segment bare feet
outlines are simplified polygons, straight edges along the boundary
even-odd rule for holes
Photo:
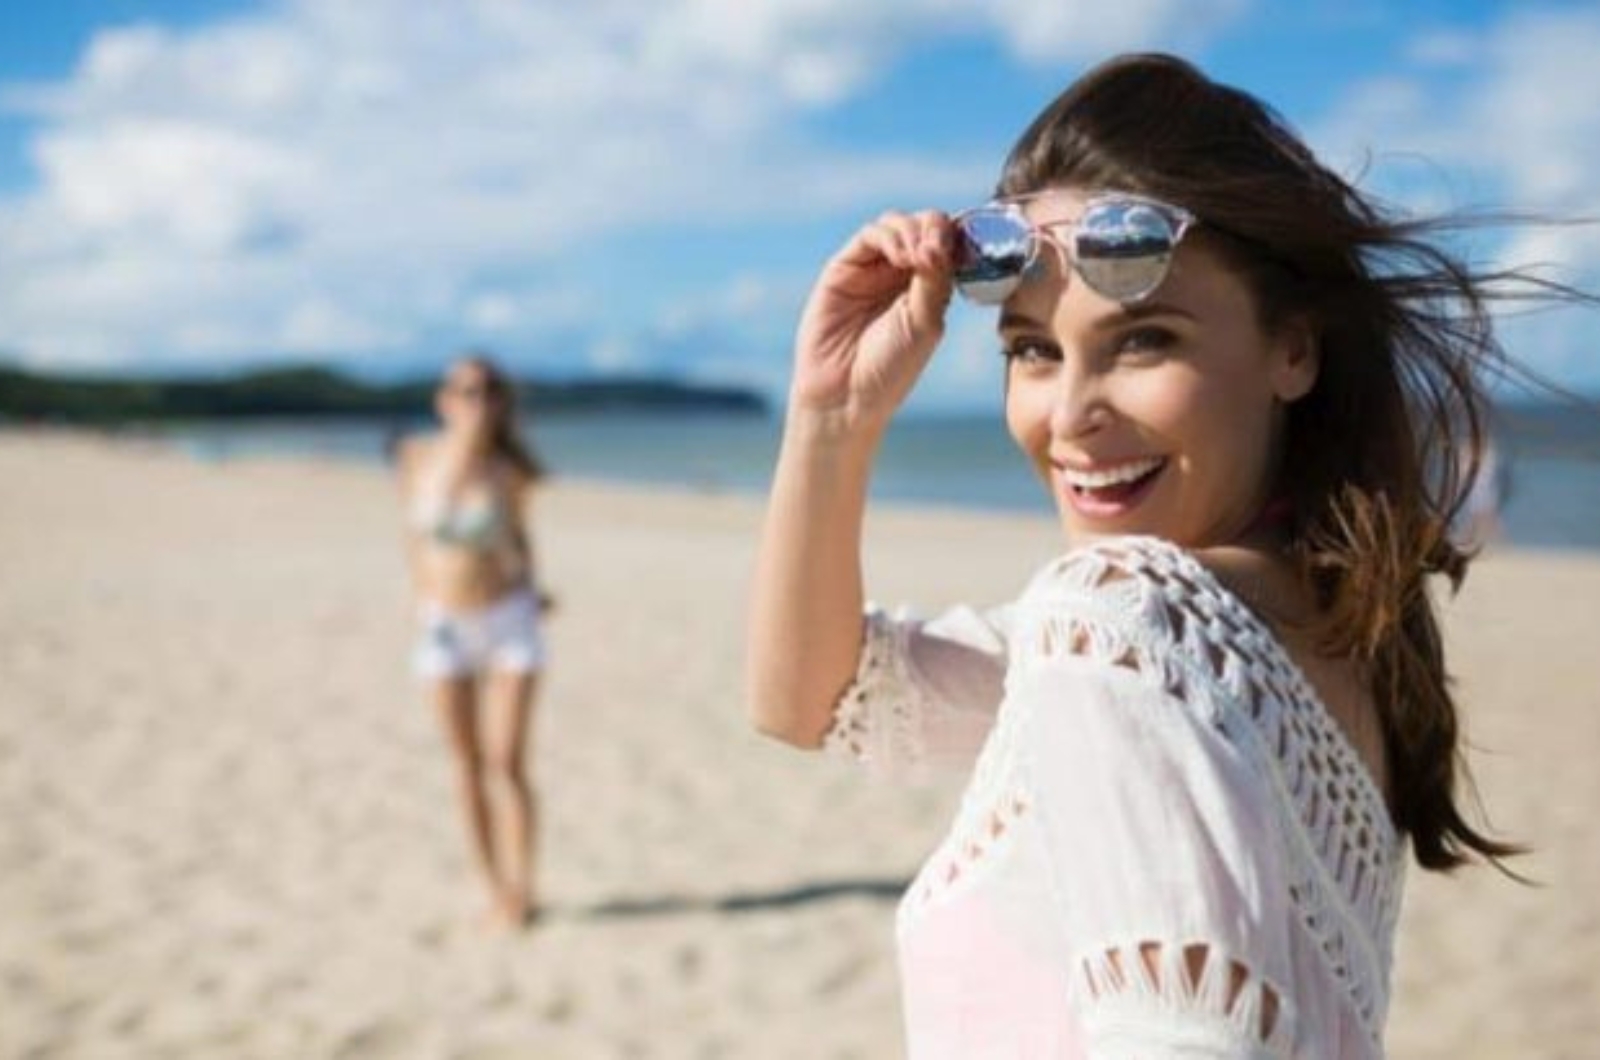
[[[529,926],[536,918],[535,908],[530,900],[513,892],[502,892],[495,895],[488,909],[484,910],[483,921],[485,928],[500,932],[513,932]]]

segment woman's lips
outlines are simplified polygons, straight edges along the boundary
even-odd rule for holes
[[[1130,513],[1148,495],[1167,462],[1165,458],[1148,458],[1103,468],[1089,469],[1056,468],[1058,490],[1069,506],[1080,515],[1094,519],[1113,519]]]

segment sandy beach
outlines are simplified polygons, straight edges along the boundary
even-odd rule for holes
[[[0,1016],[0,1058],[880,1058],[901,1054],[891,923],[896,896],[937,837],[958,793],[958,778],[893,788],[842,764],[773,746],[748,731],[741,701],[742,613],[760,506],[756,499],[557,482],[540,495],[535,520],[548,583],[559,599],[533,752],[545,823],[539,866],[546,918],[520,936],[484,932],[436,722],[405,667],[412,631],[393,488],[381,468],[300,460],[205,463],[150,445],[73,436],[0,435]],[[1481,868],[1446,879],[1411,870],[1388,1043],[1395,1058],[1595,1057],[1600,1046],[1600,651],[1600,555],[1503,549],[1487,556],[1448,611],[1448,635],[1484,801],[1496,828],[1537,848],[1518,867],[1541,885],[1527,888]],[[1048,520],[897,508],[873,512],[868,531],[870,594],[923,609],[1006,599],[1058,545]]]

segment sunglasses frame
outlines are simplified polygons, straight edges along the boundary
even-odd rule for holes
[[[998,297],[977,297],[970,291],[971,283],[956,282],[956,289],[968,300],[980,305],[998,305],[1020,288],[1037,265],[1041,242],[1053,245],[1084,283],[1097,293],[1124,304],[1138,303],[1159,288],[1170,271],[1172,258],[1185,235],[1199,220],[1193,213],[1181,207],[1142,195],[1118,191],[1102,192],[1089,197],[1076,217],[1036,223],[1023,213],[1022,204],[1057,193],[1056,188],[996,200],[958,212],[952,219],[964,241],[976,243],[967,233],[965,222],[976,215],[989,214],[999,215],[1018,224],[1029,235],[1025,261]],[[1168,248],[1159,256],[1163,259],[1159,272],[1151,283],[1129,294],[1103,290],[1085,270],[1078,249],[1082,221],[1097,209],[1115,206],[1138,206],[1152,209],[1166,224],[1170,233]],[[1053,230],[1070,227],[1074,232],[1066,241]]]
[[[440,389],[448,397],[457,400],[467,400],[489,404],[499,400],[499,390],[491,384],[461,384],[447,381]]]

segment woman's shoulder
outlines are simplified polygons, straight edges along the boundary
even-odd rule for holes
[[[1017,603],[1011,647],[1013,665],[1070,658],[1107,664],[1122,672],[1156,678],[1154,687],[1189,689],[1183,696],[1214,714],[1221,699],[1249,692],[1248,698],[1316,695],[1268,616],[1291,613],[1303,601],[1284,560],[1243,547],[1195,550],[1153,536],[1104,537],[1058,556],[1041,569]]]
[[[1255,549],[1230,545],[1193,550],[1160,537],[1144,535],[1106,536],[1075,547],[1052,558],[1031,579],[1023,597],[1100,597],[1114,599],[1154,594],[1170,602],[1221,601],[1233,606],[1245,606],[1255,597],[1263,594],[1250,587],[1274,589],[1273,596],[1286,596],[1294,575],[1284,562]]]
[[[1215,579],[1201,554],[1162,538],[1143,535],[1118,535],[1097,538],[1058,554],[1037,571],[1024,591],[1023,600],[1072,597],[1122,599],[1158,590],[1165,594],[1201,593],[1210,589]]]
[[[403,469],[408,467],[414,468],[425,462],[432,456],[438,441],[438,432],[423,430],[401,435],[394,444],[396,463]]]
[[[419,488],[430,491],[436,488],[436,459],[439,443],[439,432],[423,431],[405,435],[397,439],[393,447],[393,465],[402,489],[408,493]]]
[[[1143,650],[1166,654],[1208,653],[1207,644],[1253,642],[1270,635],[1270,626],[1247,605],[1238,587],[1242,572],[1253,560],[1241,550],[1193,550],[1156,536],[1107,536],[1073,548],[1051,559],[1035,574],[1016,603],[1015,626],[1042,629],[1052,638],[1067,630],[1072,638],[1138,643]]]

